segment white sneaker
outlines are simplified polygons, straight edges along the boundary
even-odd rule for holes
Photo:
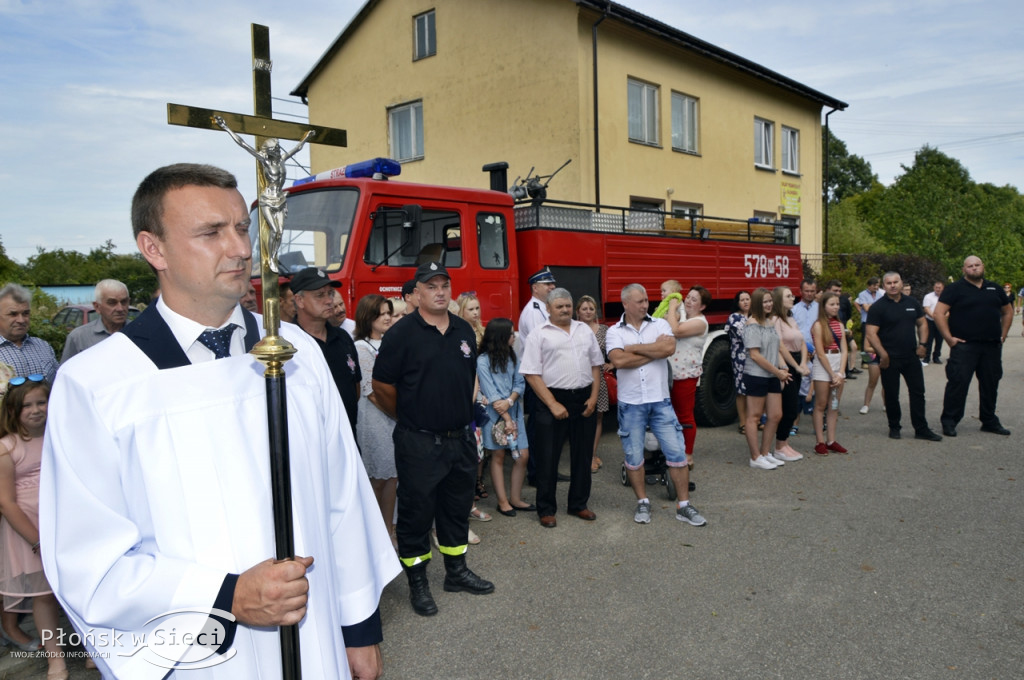
[[[859,413],[863,415],[867,414],[869,411],[869,407],[868,405],[864,405],[860,408]]]
[[[774,461],[765,456],[759,456],[755,459],[750,460],[749,464],[751,468],[767,470],[775,470],[778,466]]]
[[[776,452],[772,451],[765,455],[769,460],[769,461],[773,462],[778,466],[783,466],[785,463],[784,459],[778,456],[777,456]]]

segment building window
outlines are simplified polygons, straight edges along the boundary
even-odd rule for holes
[[[414,17],[414,61],[435,55],[436,51],[435,12],[432,10]]]
[[[674,217],[683,218],[697,217],[703,215],[703,207],[701,204],[673,201],[672,204],[672,212]]]
[[[392,158],[400,162],[422,159],[424,155],[423,134],[423,119],[422,102],[418,101],[389,109],[390,145]]]
[[[797,174],[799,173],[799,131],[795,129],[783,126],[782,129],[782,171]]]
[[[774,124],[770,121],[758,118],[755,118],[754,128],[755,154],[755,165],[761,167],[774,169],[773,141],[774,137]]]
[[[658,88],[653,85],[630,79],[628,83],[628,103],[629,137],[630,141],[653,145],[658,145]]]
[[[676,92],[672,92],[672,150],[694,153],[698,153],[698,99]]]

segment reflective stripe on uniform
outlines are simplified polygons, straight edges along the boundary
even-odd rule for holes
[[[459,556],[464,555],[468,549],[468,544],[464,544],[456,547],[438,546],[439,550],[443,555],[452,556]]]
[[[427,554],[415,557],[405,558],[407,557],[400,557],[400,562],[406,567],[412,567],[430,560],[432,554],[428,552]]]

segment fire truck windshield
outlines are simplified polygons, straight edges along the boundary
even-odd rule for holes
[[[281,274],[290,275],[312,265],[328,271],[339,270],[343,262],[359,196],[358,190],[350,187],[332,187],[323,189],[292,193],[287,198],[287,211],[281,243],[278,253]],[[250,239],[252,246],[253,276],[259,276],[260,252],[258,229],[258,208],[254,208],[251,213]]]

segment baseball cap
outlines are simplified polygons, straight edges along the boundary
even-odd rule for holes
[[[425,262],[418,267],[414,279],[418,283],[424,283],[437,276],[443,276],[450,279],[451,278],[443,264],[436,262]]]
[[[293,276],[289,285],[293,293],[305,291],[317,290],[327,285],[336,288],[341,288],[341,283],[331,279],[322,271],[315,267],[310,267],[302,270]]]

